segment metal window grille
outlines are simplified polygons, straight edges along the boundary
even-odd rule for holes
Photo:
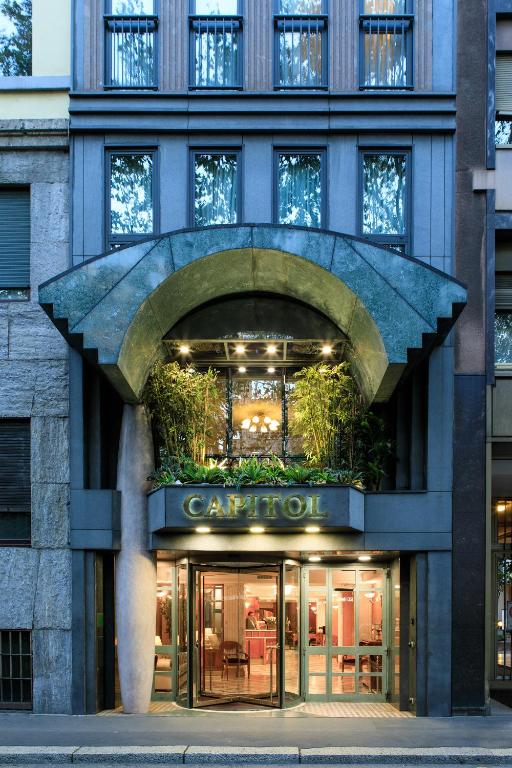
[[[0,709],[32,709],[32,662],[31,633],[27,630],[0,630],[0,660],[1,667],[0,674]]]
[[[326,46],[327,16],[317,14],[304,16],[275,16],[275,41],[277,67],[276,80],[278,88],[325,88],[327,84],[327,65]]]
[[[191,27],[191,82],[195,88],[238,88],[242,87],[241,49],[242,17],[227,16],[203,17],[195,16],[190,19]]]
[[[361,15],[360,20],[362,59],[361,88],[366,89],[403,89],[412,88],[412,32],[414,16],[410,14],[394,15],[376,15]]]
[[[157,38],[158,16],[114,16],[110,15],[105,17],[107,41],[106,48],[106,87],[110,88],[131,89],[157,89]]]

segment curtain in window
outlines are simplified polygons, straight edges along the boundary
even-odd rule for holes
[[[149,154],[121,154],[111,156],[110,195],[110,223],[112,235],[130,234],[151,234],[153,230],[153,157]]]
[[[383,154],[364,155],[363,182],[363,234],[400,235],[405,234],[406,188],[406,159],[405,155]]]
[[[111,9],[112,15],[151,15],[155,13],[154,0],[112,0]]]
[[[279,7],[279,14],[287,15],[314,14],[322,14],[322,0],[280,0]]]
[[[195,15],[236,15],[238,12],[238,0],[196,0],[195,7]]]
[[[198,20],[193,23],[195,42],[195,85],[201,87],[225,87],[238,85],[238,21],[225,20],[214,22],[207,20]]]
[[[211,225],[236,223],[237,219],[237,156],[233,154],[196,154],[194,174],[194,217],[195,225],[200,227]]]
[[[392,23],[368,20],[363,23],[363,29],[365,33],[364,42],[365,75],[363,85],[370,87],[386,87],[399,88],[407,86],[407,31],[410,24],[406,21],[396,21]]]
[[[280,154],[278,165],[278,213],[279,223],[302,226],[321,227],[321,217],[321,156],[317,154]]]
[[[322,87],[322,30],[324,26],[323,21],[303,19],[293,21],[282,21],[278,22],[279,36],[279,84],[283,86],[308,87]]]
[[[364,14],[370,14],[393,15],[406,13],[406,0],[365,0],[364,5]]]

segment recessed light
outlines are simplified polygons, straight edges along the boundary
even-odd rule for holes
[[[199,526],[195,529],[197,533],[202,534],[207,534],[211,532],[211,528],[206,526]]]
[[[309,562],[319,562],[321,561],[321,557],[318,555],[312,555],[308,557]]]
[[[239,366],[238,368],[238,372],[241,373],[246,373],[247,370],[245,366]]]
[[[271,374],[275,373],[275,367],[271,367],[273,366],[267,368],[267,372]]]
[[[314,534],[320,532],[320,528],[317,526],[307,526],[305,529],[306,533]]]
[[[237,344],[235,347],[235,352],[238,354],[244,354],[245,352],[245,346],[240,344]]]
[[[360,555],[357,559],[361,562],[368,562],[372,559],[370,555]]]
[[[332,346],[327,344],[326,344],[322,346],[322,354],[327,355],[331,354],[332,352]]]
[[[275,355],[277,352],[277,346],[273,344],[270,344],[267,348],[267,352],[272,355]]]
[[[249,529],[251,533],[256,534],[261,534],[265,532],[265,528],[261,526],[253,526]]]
[[[180,354],[186,355],[190,353],[190,348],[188,345],[184,344],[183,344],[179,346],[179,350]]]

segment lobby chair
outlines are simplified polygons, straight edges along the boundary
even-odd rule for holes
[[[230,640],[221,642],[220,649],[223,661],[222,664],[222,679],[226,673],[226,679],[229,679],[229,669],[232,668],[236,669],[236,676],[239,677],[241,668],[247,667],[247,674],[250,678],[250,656],[242,650],[240,644],[236,641],[228,641]]]

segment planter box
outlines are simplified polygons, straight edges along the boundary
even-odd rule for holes
[[[254,525],[264,526],[266,530],[277,529],[281,531],[303,531],[306,526],[317,525],[322,529],[364,532],[364,493],[355,487],[338,485],[326,486],[297,485],[284,487],[263,485],[235,487],[218,485],[175,485],[161,488],[150,493],[148,499],[149,533],[167,533],[178,530],[193,530],[199,525],[208,526],[213,530],[244,531]]]

